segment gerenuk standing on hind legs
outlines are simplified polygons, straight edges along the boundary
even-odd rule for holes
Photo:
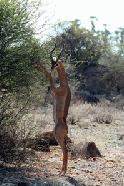
[[[67,169],[68,157],[67,138],[68,140],[68,128],[66,120],[68,115],[68,110],[70,105],[71,95],[70,89],[68,83],[67,75],[65,71],[65,70],[62,59],[57,61],[53,63],[55,64],[52,64],[52,69],[57,71],[59,80],[60,81],[60,85],[59,87],[55,87],[53,81],[51,74],[40,64],[36,64],[37,69],[44,73],[46,76],[50,84],[51,93],[53,97],[53,117],[55,124],[54,132],[55,136],[55,137],[61,148],[63,153],[63,163],[62,167],[61,174],[65,174]]]

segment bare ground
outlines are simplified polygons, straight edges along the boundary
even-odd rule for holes
[[[104,157],[98,158],[94,161],[93,159],[87,160],[77,157],[72,159],[69,155],[68,170],[66,176],[61,177],[59,174],[61,168],[62,162],[62,155],[60,147],[51,147],[51,153],[36,152],[35,156],[28,159],[26,163],[21,165],[21,169],[20,173],[16,174],[11,171],[11,176],[8,174],[9,177],[13,177],[13,179],[17,179],[18,175],[22,175],[22,171],[24,176],[31,179],[37,178],[45,181],[41,185],[47,185],[47,180],[51,181],[52,185],[71,185],[94,186],[123,186],[124,184],[124,127],[124,113],[122,110],[118,110],[114,108],[110,105],[104,105],[92,106],[88,104],[81,105],[83,104],[78,103],[71,106],[70,110],[69,121],[69,137],[73,140],[75,144],[86,141],[94,141]],[[35,122],[30,122],[30,128],[35,125],[35,132],[38,133],[40,128],[41,132],[47,131],[52,129],[54,125],[52,119],[52,114],[51,107],[44,112],[40,110],[35,111],[30,117],[31,121],[33,120]],[[110,118],[111,114],[111,120],[109,124],[105,124],[106,118]],[[32,130],[32,135],[34,134],[34,130]],[[103,122],[97,122],[101,120]],[[0,172],[0,176],[3,174]]]

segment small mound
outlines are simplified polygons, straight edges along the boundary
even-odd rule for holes
[[[73,144],[71,143],[69,147],[69,151],[70,151],[72,157],[79,157],[86,158],[86,159],[98,157],[102,157],[102,156],[98,148],[95,143],[96,142],[88,142],[82,143],[82,142],[78,144]]]

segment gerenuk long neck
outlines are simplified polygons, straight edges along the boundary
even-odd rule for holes
[[[60,67],[56,69],[58,73],[58,77],[60,82],[60,86],[68,86],[68,82],[67,75],[63,66]]]

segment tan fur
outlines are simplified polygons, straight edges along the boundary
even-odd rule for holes
[[[63,153],[63,158],[62,173],[66,174],[68,159],[68,151],[67,146],[68,132],[68,128],[66,120],[68,115],[68,111],[70,103],[71,98],[71,94],[70,89],[68,85],[67,75],[65,71],[64,66],[62,63],[62,61],[58,61],[56,66],[54,69],[57,71],[59,80],[60,82],[60,86],[56,88],[53,83],[53,80],[51,74],[41,65],[37,65],[36,67],[45,74],[50,83],[50,86],[54,102],[53,107],[53,117],[55,124],[54,132],[55,136],[55,137],[61,148]]]

